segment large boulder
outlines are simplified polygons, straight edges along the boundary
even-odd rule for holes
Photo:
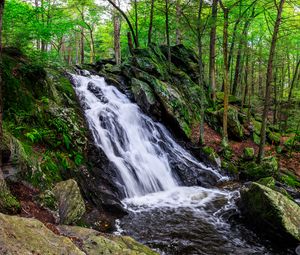
[[[81,195],[80,190],[78,186],[76,181],[72,179],[66,181],[60,182],[54,187],[53,192],[55,194],[57,201],[58,199],[59,210],[60,222],[63,224],[70,224],[75,223],[79,220],[80,220],[86,210],[84,201]]]
[[[17,217],[18,216],[8,216],[0,213],[0,254],[20,255],[33,254],[55,254],[84,255],[85,253],[79,250],[73,243],[70,239],[65,237],[59,236],[55,234],[43,225],[40,221],[33,219]]]
[[[77,239],[81,241],[81,248],[86,254],[91,255],[105,254],[108,255],[157,255],[157,253],[153,251],[149,248],[137,242],[133,239],[129,237],[125,236],[117,236],[107,235],[103,236],[98,232],[94,230],[90,229],[72,226],[59,226],[58,228],[61,234]]]
[[[241,190],[241,210],[248,222],[252,225],[254,225],[262,231],[270,236],[270,238],[277,239],[281,241],[284,240],[288,242],[295,243],[300,242],[300,206],[282,194],[266,186],[254,182],[247,187]]]
[[[151,110],[149,114],[162,121],[176,133],[185,138],[191,138],[193,127],[199,124],[200,118],[201,107],[207,105],[207,101],[205,93],[201,85],[199,86],[197,77],[199,76],[197,59],[194,55],[192,51],[187,49],[183,45],[172,48],[172,63],[169,63],[165,55],[164,47],[159,47],[152,45],[146,49],[136,49],[132,58],[127,62],[122,65],[122,73],[127,80],[131,85],[131,89],[135,97],[137,104],[144,110],[149,113],[148,109],[158,102],[160,107],[160,112]]]
[[[100,254],[113,255],[156,255],[158,254],[149,248],[141,244],[129,237],[108,235],[103,236],[101,233],[94,230],[80,227],[62,226],[51,226],[49,230],[43,223],[35,219],[24,218],[16,216],[9,216],[0,213],[0,254],[19,255],[41,254],[74,255],[96,255]]]

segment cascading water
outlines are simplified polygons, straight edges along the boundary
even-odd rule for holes
[[[85,109],[85,113],[89,126],[92,131],[96,144],[104,151],[107,156],[116,166],[122,179],[125,191],[127,197],[139,196],[155,192],[172,189],[180,184],[180,180],[172,171],[169,161],[170,157],[174,160],[183,164],[196,166],[199,171],[209,171],[218,179],[223,178],[218,172],[206,167],[195,159],[174,141],[168,131],[160,124],[155,122],[150,118],[142,113],[138,106],[130,102],[130,100],[113,86],[108,86],[102,77],[96,76],[89,77],[81,76],[73,76],[77,82],[76,91],[79,98]]]
[[[214,189],[207,185],[207,177],[215,181],[226,179],[218,171],[203,165],[174,141],[170,133],[160,124],[143,114],[137,105],[132,103],[128,98],[113,86],[109,86],[102,77],[86,75],[72,75],[76,92],[83,108],[90,128],[97,146],[103,150],[107,157],[115,166],[120,177],[119,185],[125,195],[124,205],[130,211],[129,215],[123,218],[119,226],[127,234],[132,236],[156,249],[162,254],[179,255],[206,254],[219,255],[230,254],[288,254],[274,252],[266,249],[252,232],[242,227],[237,227],[227,223],[230,215],[237,210],[233,201],[238,193],[224,190]],[[190,179],[198,186],[186,187],[180,172],[173,169],[184,168],[195,173]]]

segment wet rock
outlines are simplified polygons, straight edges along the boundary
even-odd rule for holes
[[[161,116],[160,108],[160,104],[159,103],[156,99],[152,89],[151,88],[148,84],[144,82],[134,78],[131,81],[131,87],[135,100],[137,103],[146,113],[151,114],[154,116]]]
[[[78,249],[73,243],[70,239],[65,237],[59,236],[55,234],[47,228],[39,221],[34,219],[17,217],[18,216],[8,216],[0,213],[0,254],[20,255],[21,254],[63,254],[82,255],[86,254]]]
[[[103,103],[108,103],[108,100],[104,95],[100,87],[97,87],[93,82],[89,82],[87,87],[89,91],[90,91]]]
[[[58,201],[60,221],[63,224],[70,224],[75,223],[79,220],[80,220],[83,215],[85,212],[85,204],[80,192],[80,190],[75,180],[71,179],[70,180],[64,181],[59,183],[54,186],[53,193],[55,194],[56,198]]]
[[[122,179],[118,176],[118,172],[115,165],[109,161],[106,155],[97,147],[91,142],[88,149],[88,160],[90,164],[89,168],[83,166],[77,171],[75,175],[78,182],[82,191],[83,196],[89,203],[100,211],[104,211],[108,213],[113,216],[120,217],[127,213],[123,207],[120,199],[124,198],[125,194],[122,191]]]
[[[149,248],[137,242],[130,237],[124,236],[115,236],[107,235],[103,236],[98,232],[94,230],[79,227],[63,226],[59,226],[58,228],[60,232],[64,235],[72,237],[80,240],[81,248],[86,254],[91,255],[100,255],[98,254],[115,255],[119,254],[126,255],[157,255],[157,253],[153,251]]]
[[[291,243],[296,243],[300,241],[300,206],[282,194],[258,183],[253,183],[241,190],[241,205],[240,203],[241,210],[248,222],[255,225],[258,229],[264,233],[268,234],[270,238]]]

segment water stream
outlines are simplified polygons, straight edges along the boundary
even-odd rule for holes
[[[118,185],[124,195],[123,203],[130,213],[118,223],[119,232],[132,236],[138,240],[147,244],[162,254],[174,255],[213,254],[288,254],[289,251],[272,250],[268,242],[263,242],[234,218],[238,215],[235,200],[238,196],[238,192],[213,188],[212,184],[228,179],[220,174],[217,169],[213,169],[204,165],[176,143],[172,136],[162,124],[155,122],[143,113],[137,105],[133,103],[122,93],[113,86],[109,86],[102,77],[73,75],[75,89],[84,111],[90,128],[97,146],[103,150],[108,158],[116,167],[120,176]],[[183,174],[191,171],[190,182],[183,179]],[[197,186],[186,186],[187,182],[194,183],[197,178]]]

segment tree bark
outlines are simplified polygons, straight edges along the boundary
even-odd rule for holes
[[[216,25],[218,6],[218,0],[213,0],[212,5],[212,13],[211,17],[212,23],[211,21],[210,41],[210,47],[209,66],[209,80],[211,88],[211,97],[214,103],[216,99],[216,68],[215,64],[216,54]]]
[[[3,174],[2,153],[3,147],[2,149],[3,141],[3,81],[4,83],[3,78],[2,59],[2,47],[3,49],[2,40],[2,31],[3,17],[5,1],[4,0],[0,0],[0,68],[1,66],[0,71],[0,192],[2,192],[6,187]]]
[[[269,108],[270,97],[273,75],[273,64],[276,47],[278,37],[279,29],[281,22],[282,13],[285,0],[280,0],[280,4],[277,8],[277,17],[275,23],[270,50],[269,55],[267,71],[266,78],[266,85],[265,102],[262,117],[261,135],[260,142],[258,157],[257,161],[260,162],[264,156],[265,149],[266,135],[266,131]]]
[[[169,25],[169,0],[165,0],[165,23],[166,35],[167,43],[167,47],[168,53],[167,51],[169,66],[170,68],[171,62],[171,55],[170,42]]]
[[[290,101],[292,99],[292,95],[296,80],[297,80],[298,73],[300,64],[300,58],[296,65],[295,70],[295,71],[291,84],[288,97],[288,101]]]
[[[154,10],[154,6],[155,0],[151,0],[150,18],[148,33],[148,45],[150,45],[152,41],[152,36],[153,24]]]
[[[228,58],[228,36],[229,16],[229,9],[224,6],[221,0],[220,2],[221,6],[223,10],[224,19],[223,32],[223,70],[224,76],[223,80],[224,90],[224,103],[223,124],[223,145],[227,146],[228,142],[228,118],[229,98],[229,79]]]
[[[81,35],[80,42],[81,58],[81,64],[84,64],[85,59],[84,50],[84,29],[85,28],[81,27]]]
[[[139,35],[138,20],[138,7],[137,0],[134,0],[134,4],[135,16],[135,34],[137,43],[139,46]]]
[[[117,10],[118,10],[123,17],[126,21],[129,27],[131,33],[134,40],[134,43],[137,49],[139,46],[138,38],[136,37],[134,29],[129,19],[124,11],[113,2],[113,0],[106,0]]]
[[[116,9],[115,11],[114,9],[113,13],[113,17],[114,31],[114,46],[115,60],[117,65],[121,64],[121,50],[120,37],[121,25],[121,21],[119,16]]]
[[[199,0],[199,5],[197,21],[197,35],[198,53],[198,57],[199,77],[198,79],[199,87],[202,87],[204,93],[204,76],[202,52],[202,20],[201,22],[203,5],[203,0]],[[200,129],[199,144],[204,144],[204,97],[203,93],[201,93],[200,104]]]
[[[176,43],[177,45],[182,43],[182,32],[180,28],[180,21],[182,14],[181,4],[181,0],[177,0],[176,3]]]

